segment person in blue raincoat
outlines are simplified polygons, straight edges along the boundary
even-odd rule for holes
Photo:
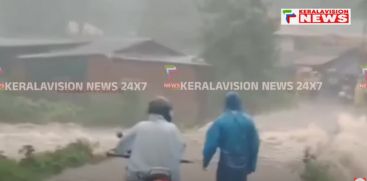
[[[257,163],[259,147],[259,142],[260,142],[257,130],[251,117],[243,111],[240,96],[235,92],[230,92],[226,94],[225,105],[225,111],[213,123],[207,132],[205,145],[203,152],[203,169],[207,168],[218,147],[220,151],[220,155],[217,172],[217,181],[246,181],[248,174],[255,172]]]

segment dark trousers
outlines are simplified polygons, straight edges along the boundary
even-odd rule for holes
[[[247,176],[246,172],[242,170],[234,169],[228,167],[224,164],[220,163],[218,164],[217,175],[217,181],[247,181]]]

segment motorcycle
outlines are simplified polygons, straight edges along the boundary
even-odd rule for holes
[[[151,168],[147,173],[142,174],[138,176],[139,181],[172,181],[171,171],[167,168],[159,167],[153,167],[155,168]],[[120,154],[116,153],[115,149],[112,149],[106,153],[107,157],[116,157],[129,159],[131,154],[131,150],[129,151],[125,154]],[[121,132],[119,132],[116,134],[117,138],[121,139],[123,137],[123,133]],[[184,160],[181,160],[181,163],[193,163],[192,161],[186,160],[182,159]]]

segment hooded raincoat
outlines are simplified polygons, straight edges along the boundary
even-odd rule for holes
[[[151,114],[148,121],[143,121],[137,124],[124,135],[116,149],[117,153],[123,154],[130,150],[132,150],[127,169],[128,172],[127,181],[140,181],[139,175],[147,174],[152,168],[159,167],[169,169],[172,175],[172,181],[180,181],[180,163],[184,150],[185,145],[180,132],[174,124],[165,120],[163,116],[154,114]]]
[[[247,181],[247,175],[255,171],[256,167],[259,148],[259,139],[257,130],[253,122],[251,117],[242,110],[241,101],[239,95],[233,92],[231,92],[226,95],[225,108],[225,112],[217,118],[207,132],[205,145],[203,152],[204,157],[203,162],[203,167],[206,168],[218,148],[220,151],[220,157],[217,172],[217,181]]]

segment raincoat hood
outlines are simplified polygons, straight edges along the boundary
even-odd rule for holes
[[[242,111],[242,106],[241,99],[238,93],[234,92],[229,92],[226,94],[225,103],[225,110],[236,111]]]

